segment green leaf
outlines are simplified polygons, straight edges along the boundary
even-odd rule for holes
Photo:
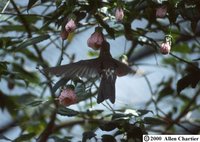
[[[0,134],[0,140],[4,140],[11,141],[11,140],[2,134]]]
[[[99,127],[101,130],[106,131],[111,131],[118,127],[118,123],[116,122],[110,121],[112,122],[105,123],[101,123]]]
[[[192,89],[193,87],[194,89],[200,80],[200,75],[199,77],[200,72],[198,71],[191,73],[187,75],[180,79],[177,83],[177,92],[178,94],[184,89],[191,85]]]
[[[31,9],[32,7],[38,0],[29,0],[27,8],[27,11]]]
[[[83,94],[78,93],[80,94],[78,96],[77,94],[78,100],[78,102],[86,100],[96,95],[96,92],[93,93],[89,91],[85,91],[84,93],[83,91]],[[92,104],[86,104],[89,106],[96,104],[94,101]]]
[[[28,141],[35,136],[35,133],[31,133],[27,134],[24,134],[15,139],[13,142],[19,142]]]
[[[34,100],[26,104],[33,107],[35,107],[41,105],[43,102],[43,100]]]
[[[193,61],[199,61],[200,60],[200,56],[199,58],[193,59]]]
[[[192,21],[191,24],[191,28],[194,33],[195,33],[197,26],[198,21]]]
[[[77,84],[75,88],[75,92],[78,97],[81,96],[79,97],[84,97],[84,95],[85,95],[89,92],[87,92],[84,84],[83,83],[79,84],[81,83]]]
[[[57,89],[62,86],[66,84],[69,80],[68,78],[63,78],[61,79],[57,82],[56,83],[53,87],[52,90],[54,92],[56,92]]]
[[[174,58],[164,58],[162,62],[165,64],[169,64],[173,65],[176,64],[177,60]]]
[[[54,142],[71,142],[71,139],[74,137],[68,137],[70,136],[62,138],[61,138],[55,135],[54,136],[50,136],[51,139],[54,139]]]
[[[38,63],[40,62],[39,58],[35,55],[34,54],[33,52],[26,48],[22,49],[24,50],[19,50],[19,52],[23,54],[29,59]]]
[[[55,2],[57,7],[58,7],[62,4],[62,0],[56,0]]]
[[[188,75],[180,79],[177,83],[177,92],[179,95],[180,92],[191,84],[191,77],[193,76],[190,75]]]
[[[140,109],[136,111],[139,113],[139,116],[142,116],[150,112],[153,114],[153,111],[152,110],[148,110]]]
[[[174,91],[171,86],[167,85],[159,92],[159,95],[156,101],[158,102],[165,97],[173,94],[174,92]]]
[[[160,119],[151,117],[146,117],[144,118],[144,122],[145,124],[156,125],[161,125],[166,124],[166,122]]]
[[[85,132],[81,135],[83,135],[82,140],[82,142],[86,142],[87,140],[92,138],[96,136],[96,134],[92,131],[89,131]]]
[[[101,113],[105,110],[87,110],[85,113],[86,115],[91,117],[91,118],[95,116],[97,116],[101,114],[103,114]]]
[[[133,124],[126,123],[124,127],[124,128],[127,133],[127,139],[140,139],[141,142],[142,140],[142,135],[146,132],[141,128],[144,126],[139,127]]]
[[[120,129],[118,129],[114,134],[115,137],[119,135],[123,135],[124,133],[124,131]],[[125,141],[123,141],[123,142],[127,142]],[[122,141],[121,141],[121,142],[122,142]]]
[[[30,25],[32,24],[32,25],[38,21],[43,19],[38,15],[34,14],[22,14],[21,16],[29,23],[31,28],[34,28]],[[17,18],[16,16],[14,20],[20,21],[21,20],[20,17],[17,16]],[[22,26],[23,26],[23,25],[22,24]]]
[[[187,96],[182,94],[177,96],[179,97],[178,98],[184,102],[186,104],[188,104],[191,100],[192,99]]]
[[[44,3],[50,1],[52,0],[41,0],[41,3]]]
[[[24,32],[25,31],[25,27],[22,25],[2,25],[0,28],[0,30],[3,34],[5,32],[6,33],[12,31],[20,32]]]
[[[7,71],[7,66],[8,62],[0,62],[0,78],[1,76],[1,75],[6,73]]]
[[[102,142],[117,142],[115,138],[111,135],[107,135],[105,134],[103,135],[102,136]]]
[[[125,119],[127,119],[128,115],[127,115],[123,113],[114,113],[112,117],[112,120]]]
[[[172,50],[173,52],[186,53],[190,53],[191,50],[187,44],[183,44],[179,45],[173,46]]]
[[[20,39],[13,37],[1,37],[0,40],[0,46],[1,48],[6,50],[7,49],[9,48],[7,47],[13,46],[11,47],[15,47],[15,45],[21,43],[22,42],[21,39]],[[13,48],[9,49],[10,50],[8,51],[13,51],[14,48]],[[9,52],[6,53],[9,54]]]
[[[30,83],[38,84],[40,81],[39,77],[38,77],[36,72],[31,72],[26,70],[21,66],[17,64],[13,64],[13,69],[15,73],[16,71],[16,79],[21,79],[25,81],[28,81]]]
[[[14,96],[10,96],[6,94],[4,94],[4,93],[0,91],[0,108],[3,112],[4,109],[7,109],[10,114],[14,116],[18,113],[17,112],[15,109],[19,106],[18,105],[14,99]]]
[[[63,106],[59,106],[58,111],[57,109],[57,113],[63,116],[69,116],[70,117],[75,116],[79,114],[79,112],[65,107]]]
[[[36,95],[29,93],[24,93],[26,94],[22,94],[18,96],[17,95],[16,101],[15,99],[16,103],[23,105],[21,104],[26,105],[30,102],[33,102],[31,101],[37,98],[37,96]]]
[[[178,15],[175,10],[174,5],[175,4],[170,4],[167,6],[168,10],[167,9],[169,16],[168,14],[168,18],[170,22],[171,23],[175,23],[176,20]]]
[[[20,44],[17,48],[17,50],[18,50],[25,47],[35,44],[36,44],[50,38],[50,36],[48,35],[42,35],[40,36],[39,36],[28,39]]]

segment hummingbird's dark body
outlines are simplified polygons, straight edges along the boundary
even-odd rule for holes
[[[100,50],[100,54],[98,58],[87,60],[82,60],[78,62],[60,66],[56,67],[49,68],[44,71],[46,71],[56,75],[61,75],[68,78],[74,78],[78,76],[83,77],[89,77],[100,76],[101,80],[98,92],[97,103],[100,103],[107,99],[109,99],[113,104],[115,101],[115,83],[117,76],[123,76],[131,72],[133,72],[133,70],[125,64],[113,59],[110,53],[110,47],[109,43],[105,41],[102,46]]]

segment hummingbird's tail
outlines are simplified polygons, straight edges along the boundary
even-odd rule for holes
[[[106,71],[102,73],[102,74],[99,90],[98,92],[97,103],[100,103],[107,99],[109,99],[113,104],[115,101],[115,87],[116,75],[109,72],[108,74],[108,71]]]

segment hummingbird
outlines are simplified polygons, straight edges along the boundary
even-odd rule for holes
[[[64,65],[53,67],[52,67],[45,69],[45,71],[57,76],[61,76],[72,79],[78,77],[87,77],[85,78],[94,77],[100,77],[100,85],[98,91],[97,102],[98,104],[102,102],[107,99],[109,99],[111,103],[115,104],[115,84],[117,77],[124,76],[128,74],[129,73],[135,73],[135,70],[133,70],[127,65],[113,58],[110,52],[110,45],[107,41],[103,41],[101,49],[100,47],[100,52],[99,57],[93,59],[85,60],[80,60],[80,61]]]

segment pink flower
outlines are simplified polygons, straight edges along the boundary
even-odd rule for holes
[[[122,21],[124,16],[124,12],[122,8],[117,8],[115,12],[115,15],[116,21],[120,21],[118,22]]]
[[[75,92],[72,88],[66,88],[68,89],[64,89],[61,93],[61,94],[58,98],[60,104],[66,106],[68,106],[77,102],[77,100]]]
[[[65,26],[65,30],[69,33],[72,32],[76,29],[76,25],[74,20],[72,19],[71,18]]]
[[[96,27],[95,30],[95,32],[91,35],[87,41],[88,46],[94,49],[94,50],[98,50],[102,45],[102,44],[105,40],[104,36],[102,32],[102,28],[100,27]]]
[[[63,40],[66,40],[69,34],[69,33],[73,32],[76,28],[76,25],[74,20],[72,19],[70,19],[65,26],[61,31],[60,36]]]
[[[162,6],[156,9],[156,17],[158,18],[162,18],[166,16],[167,10],[167,6]]]
[[[170,50],[171,50],[171,46],[169,42],[165,42],[163,43],[162,43],[160,48],[160,52],[165,55],[168,54],[169,54]]]

